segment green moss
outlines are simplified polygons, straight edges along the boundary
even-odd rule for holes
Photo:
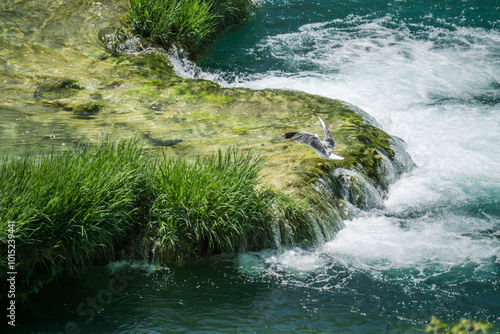
[[[64,105],[63,108],[73,111],[73,113],[78,114],[92,114],[97,113],[101,110],[102,104],[97,101],[90,101],[86,103],[79,103],[71,105]]]
[[[136,96],[140,99],[144,101],[158,97],[161,93],[161,91],[159,90],[157,85],[152,84],[148,83],[144,83],[142,86],[136,87],[135,88],[128,91],[128,94],[132,96]]]
[[[45,78],[37,87],[34,95],[35,99],[46,100],[52,100],[71,97],[77,95],[82,88],[79,85],[78,81],[70,79],[57,79]]]
[[[342,140],[349,143],[345,149],[345,157],[347,158],[338,165],[348,169],[356,169],[360,166],[365,174],[373,180],[377,184],[383,184],[381,177],[383,177],[378,169],[382,163],[382,157],[381,153],[388,157],[390,160],[394,161],[395,157],[394,151],[391,147],[390,136],[380,129],[365,122],[362,116],[353,112],[348,112],[344,109],[339,116],[339,121],[342,124],[336,131]]]
[[[50,101],[44,101],[44,104],[52,106],[56,108],[68,111],[78,115],[91,115],[96,114],[100,112],[104,106],[104,100],[91,100],[83,99],[85,100],[74,99],[76,100],[70,99],[64,99],[66,100]]]

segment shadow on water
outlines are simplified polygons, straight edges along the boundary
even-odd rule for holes
[[[493,307],[500,294],[488,288],[488,283],[468,279],[478,268],[473,266],[455,268],[442,275],[430,275],[427,280],[419,281],[416,269],[398,270],[387,270],[382,277],[375,278],[370,273],[348,268],[338,263],[325,252],[322,256],[322,266],[310,271],[298,272],[276,267],[271,258],[280,254],[251,253],[232,257],[220,257],[184,265],[173,265],[161,268],[142,263],[130,262],[116,262],[102,268],[83,271],[76,277],[63,277],[57,286],[48,287],[35,296],[29,308],[23,309],[19,321],[21,329],[39,333],[68,332],[79,329],[84,333],[91,332],[127,333],[193,332],[213,331],[230,333],[241,332],[289,332],[293,331],[355,333],[419,333],[431,315],[454,318],[463,315],[456,309],[467,309],[478,304]],[[250,266],[254,256],[267,258],[267,269],[256,273]],[[489,310],[478,307],[475,314],[487,315]],[[446,280],[448,287],[437,289]]]

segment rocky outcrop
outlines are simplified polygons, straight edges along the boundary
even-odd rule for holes
[[[151,150],[190,158],[228,148],[253,149],[266,158],[267,162],[262,175],[266,183],[311,202],[309,210],[313,217],[308,222],[319,226],[305,228],[312,237],[308,240],[329,239],[356,207],[362,209],[381,205],[388,185],[414,164],[405,152],[403,142],[380,129],[371,117],[359,109],[344,102],[295,91],[281,90],[254,90],[238,88],[224,88],[211,81],[179,78],[175,73],[164,55],[154,54],[106,56],[93,64],[99,68],[91,77],[68,76],[46,75],[33,78],[34,89],[30,98],[26,98],[27,93],[5,97],[11,105],[21,108],[25,105],[30,111],[26,116],[24,125],[38,130],[29,139],[37,139],[41,146],[81,142],[89,143],[103,136],[111,138],[143,137]],[[322,128],[313,113],[319,114],[328,126],[337,146],[335,153],[346,158],[341,161],[331,161],[327,163],[308,147],[282,138],[281,133],[304,130],[322,135]],[[15,133],[19,128],[13,127],[12,132],[14,142],[24,140],[25,133]],[[297,240],[297,234],[283,238]]]

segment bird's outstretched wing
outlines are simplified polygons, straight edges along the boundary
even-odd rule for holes
[[[318,118],[322,125],[325,135],[324,143],[328,145],[331,150],[332,148],[332,151],[335,147],[335,144],[333,139],[329,131],[321,117],[315,114]]]
[[[300,131],[302,132],[292,132],[283,134],[284,139],[290,139],[302,144],[309,145],[313,142],[317,141],[319,142],[320,141],[319,137],[315,134],[310,133],[305,131]]]
[[[294,132],[282,134],[285,139],[290,139],[295,141],[298,143],[304,144],[310,147],[317,152],[321,152],[323,154],[328,154],[325,150],[325,148],[318,135],[303,131],[301,132]]]

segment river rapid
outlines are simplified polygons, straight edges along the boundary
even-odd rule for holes
[[[367,320],[388,317],[387,322],[417,323],[432,314],[451,319],[460,317],[485,318],[498,322],[500,315],[500,156],[496,153],[500,147],[500,28],[498,3],[494,1],[430,2],[415,4],[404,1],[275,1],[262,2],[264,10],[254,23],[218,41],[198,74],[232,87],[288,88],[348,101],[362,108],[376,119],[388,133],[401,137],[408,145],[407,150],[418,166],[391,187],[383,209],[366,212],[347,223],[334,240],[309,251],[293,250],[271,255],[258,254],[241,256],[242,263],[260,263],[263,275],[277,275],[300,286],[314,287],[335,297],[336,293],[348,291],[355,293],[353,300],[364,299],[359,308],[350,311]],[[351,328],[346,332],[364,332],[368,330]]]
[[[218,40],[204,62],[197,66],[173,59],[178,75],[213,80],[226,87],[287,88],[348,101],[372,115],[386,132],[402,138],[417,166],[391,186],[381,208],[360,212],[332,240],[309,249],[291,248],[216,257],[193,263],[160,268],[137,262],[114,262],[103,268],[84,271],[77,277],[68,276],[39,292],[28,307],[18,310],[19,332],[48,333],[123,333],[212,332],[273,333],[286,332],[343,333],[420,333],[433,314],[450,323],[462,317],[487,320],[500,325],[500,120],[500,9],[497,1],[430,1],[422,3],[403,1],[264,0],[255,19]],[[52,60],[62,63],[57,66],[80,76],[91,72],[92,59],[104,58],[95,36],[123,7],[120,2],[75,1],[73,6],[54,5],[53,15],[40,17],[27,1],[9,1],[1,6],[3,47],[0,51],[1,85],[4,95],[29,81],[27,73],[50,71]],[[36,129],[36,113],[29,105],[0,103],[5,122],[1,129],[3,153],[15,153]],[[75,43],[66,41],[62,32],[79,26],[85,27]],[[36,41],[39,29],[54,29],[52,41]],[[56,123],[54,131],[64,144],[64,124]],[[67,52],[82,62],[64,63]],[[70,21],[56,18],[61,15],[70,17]],[[21,138],[14,146],[9,140]],[[11,124],[17,124],[12,136]]]

